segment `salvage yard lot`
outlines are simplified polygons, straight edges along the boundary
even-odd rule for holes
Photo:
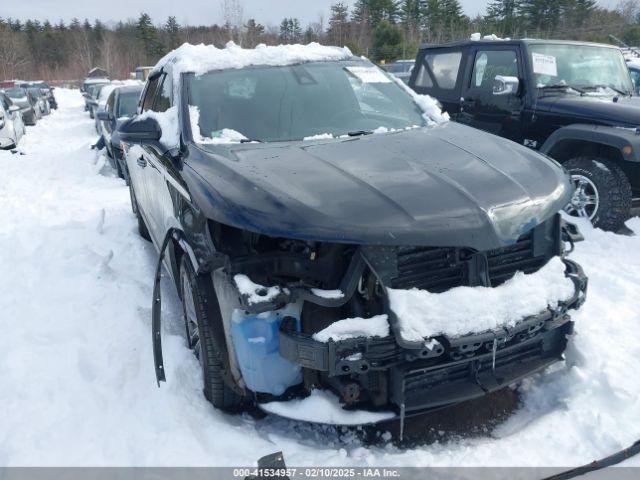
[[[640,437],[640,237],[615,235],[580,224],[586,239],[570,257],[581,263],[590,279],[587,303],[574,317],[577,331],[567,352],[567,362],[524,382],[519,409],[504,422],[480,436],[461,438],[444,435],[440,442],[402,448],[381,442],[371,445],[332,427],[310,425],[271,417],[259,420],[246,415],[229,415],[214,410],[201,394],[201,368],[185,344],[179,301],[166,281],[164,347],[167,383],[157,389],[151,354],[150,312],[155,250],[138,236],[127,188],[99,154],[88,148],[96,140],[92,122],[82,110],[83,101],[78,91],[56,90],[60,109],[31,129],[19,148],[23,155],[0,151],[0,405],[5,414],[0,422],[0,465],[139,465],[253,465],[259,457],[282,449],[287,465],[500,466],[569,466],[587,463],[625,447]],[[640,233],[640,218],[628,221],[627,227]]]

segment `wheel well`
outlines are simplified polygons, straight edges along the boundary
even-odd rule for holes
[[[549,156],[561,163],[580,156],[588,156],[597,157],[610,160],[614,162],[620,167],[627,177],[632,187],[634,197],[640,196],[640,164],[636,162],[625,161],[620,151],[615,147],[595,142],[568,139],[558,142],[548,153]]]
[[[561,163],[576,157],[585,156],[593,156],[607,159],[618,162],[623,163],[623,157],[620,151],[615,147],[599,143],[580,140],[575,140],[567,139],[559,142],[548,152],[549,156]]]

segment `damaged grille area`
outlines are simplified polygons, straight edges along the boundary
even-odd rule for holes
[[[467,248],[444,247],[397,247],[395,252],[397,270],[390,280],[390,287],[398,289],[418,288],[435,293],[441,293],[455,287],[483,285],[488,286],[497,286],[512,278],[516,272],[533,273],[545,265],[550,258],[560,253],[559,218],[554,217],[548,221],[532,229],[520,237],[515,244],[485,252],[476,252]]]
[[[533,372],[546,367],[560,358],[566,346],[566,335],[572,331],[572,323],[568,322],[559,328],[538,333],[529,339],[498,350],[495,358],[489,353],[470,358],[443,364],[431,365],[421,368],[411,364],[398,365],[394,370],[392,390],[392,401],[397,405],[404,405],[407,411],[428,409],[475,397],[504,387]]]

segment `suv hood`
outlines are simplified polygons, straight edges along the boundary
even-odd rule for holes
[[[615,103],[612,96],[597,96],[561,95],[539,98],[536,105],[537,110],[543,111],[569,117],[583,118],[592,123],[597,122],[608,125],[615,126],[634,127],[640,126],[640,97],[624,97],[620,96]]]
[[[382,245],[458,246],[486,250],[512,244],[525,232],[557,212],[569,201],[570,187],[567,174],[556,162],[507,140],[452,122],[441,126],[338,140],[247,145],[207,150],[193,147],[182,172],[190,194],[206,216],[222,223],[269,235],[322,241]]]

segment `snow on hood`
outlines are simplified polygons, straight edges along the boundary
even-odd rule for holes
[[[455,337],[473,333],[480,333],[504,327],[512,327],[525,318],[546,310],[548,306],[557,307],[558,302],[569,299],[575,292],[573,282],[565,276],[565,265],[559,257],[554,257],[542,269],[528,275],[518,271],[512,279],[496,287],[457,287],[443,293],[434,293],[414,288],[409,290],[387,289],[391,308],[397,317],[401,337],[407,341],[421,341],[425,338],[438,335],[445,335]]]

